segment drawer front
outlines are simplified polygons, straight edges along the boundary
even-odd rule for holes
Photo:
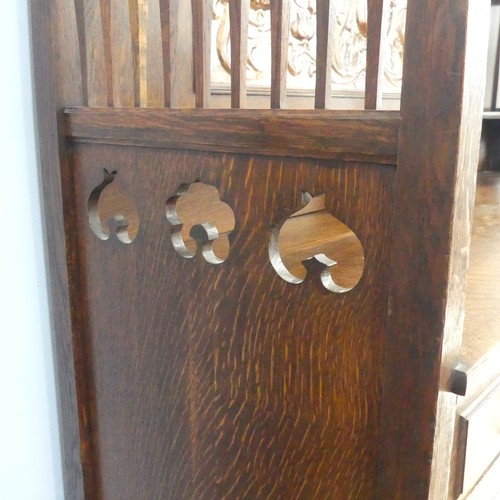
[[[493,384],[469,405],[460,412],[458,426],[458,458],[457,463],[462,465],[463,476],[462,487],[462,492],[469,492],[481,478],[500,453],[500,379]]]

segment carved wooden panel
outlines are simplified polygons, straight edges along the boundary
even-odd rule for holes
[[[331,61],[333,90],[338,92],[355,91],[362,91],[364,87],[367,39],[367,9],[366,0],[335,0],[332,56]],[[295,92],[313,91],[315,83],[316,63],[316,0],[292,0],[289,33],[288,81],[287,86],[290,91]],[[252,0],[249,15],[247,77],[249,89],[258,92],[269,88],[271,76],[271,51],[270,0]],[[384,91],[389,92],[399,92],[401,87],[403,54],[407,0],[390,0],[385,32],[383,36],[384,70]],[[224,91],[229,89],[231,69],[229,0],[213,0],[212,53],[212,70],[211,74],[213,88]]]
[[[101,498],[370,498],[375,490],[380,419],[381,390],[389,269],[389,234],[394,167],[329,160],[299,159],[74,143],[74,170],[80,257],[82,305],[88,315],[81,348],[85,354],[82,369],[91,386],[91,398],[83,402],[91,442],[83,441],[87,460],[94,460]],[[363,243],[365,262],[363,278],[350,293],[334,294],[324,289],[315,268],[299,287],[286,282],[274,272],[267,250],[273,227],[300,207],[302,190],[325,194],[325,208],[350,227]],[[165,201],[190,178],[217,188],[219,198],[233,209],[236,223],[228,256],[222,265],[211,265],[198,255],[192,259],[180,258],[172,244],[169,224],[165,216]],[[112,237],[104,245],[89,229],[86,203],[91,192],[102,180],[102,164],[117,172],[124,186],[132,186],[142,227],[132,245],[124,245]]]

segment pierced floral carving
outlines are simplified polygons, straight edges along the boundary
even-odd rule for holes
[[[325,207],[325,195],[311,196],[308,192],[303,192],[301,209],[293,213],[280,222],[273,230],[269,245],[269,255],[271,263],[279,276],[289,283],[298,284],[302,283],[306,277],[307,270],[303,263],[314,259],[324,266],[321,275],[321,280],[324,287],[332,293],[344,293],[354,288],[362,277],[364,266],[364,253],[362,245],[353,231],[347,226],[328,212]]]
[[[117,175],[117,170],[110,172],[106,169],[103,169],[104,175],[104,179],[100,185],[95,188],[89,196],[88,205],[89,223],[92,230],[97,237],[102,240],[107,240],[110,235],[110,223],[115,225],[117,238],[123,243],[130,243],[136,238],[139,228],[139,218],[135,204],[132,198],[120,188],[115,179]]]
[[[332,80],[334,91],[354,91],[363,89],[366,63],[367,19],[366,0],[335,0],[335,20],[332,56]],[[316,59],[316,0],[291,0],[288,88],[293,91],[313,90],[315,83]],[[269,88],[271,60],[270,45],[270,0],[252,0],[249,18],[247,76],[250,89]],[[401,84],[406,12],[406,0],[391,0],[388,16],[387,29],[384,39],[384,87],[386,91],[397,92]],[[214,0],[213,6],[212,71],[212,82],[215,87],[226,88],[230,85],[230,53],[228,0]]]
[[[205,260],[212,264],[219,264],[225,261],[229,254],[230,244],[228,237],[235,227],[235,220],[233,211],[230,206],[221,200],[216,187],[197,181],[193,183],[181,185],[177,191],[176,195],[168,199],[166,205],[166,217],[172,226],[171,239],[173,245],[178,254],[185,258],[193,258],[199,248]]]

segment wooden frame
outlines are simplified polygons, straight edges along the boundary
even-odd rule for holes
[[[405,76],[400,123],[393,115],[374,120],[376,131],[387,138],[387,148],[380,148],[381,163],[393,163],[396,154],[393,141],[399,130],[396,191],[397,196],[394,208],[391,293],[386,358],[378,498],[445,498],[450,447],[449,431],[454,414],[456,396],[449,392],[461,334],[467,253],[461,250],[468,247],[475,177],[474,168],[478,146],[484,81],[476,75],[483,74],[487,39],[479,20],[488,15],[489,3],[485,0],[409,0]],[[91,384],[85,377],[85,315],[79,306],[86,298],[79,288],[78,247],[76,243],[72,172],[69,166],[70,150],[63,132],[81,140],[95,136],[95,131],[85,121],[86,116],[96,117],[100,112],[117,121],[107,140],[130,143],[121,134],[119,112],[63,111],[66,106],[84,104],[82,87],[60,87],[58,75],[64,62],[53,58],[52,49],[56,19],[68,14],[62,2],[31,2],[34,66],[37,94],[39,146],[45,204],[46,236],[51,288],[53,327],[57,362],[65,492],[67,498],[98,498],[100,494],[93,470],[94,456],[87,423],[95,410],[87,403]],[[427,19],[426,27],[443,45],[438,48],[421,37],[421,19]],[[205,105],[209,97],[204,86],[198,93],[198,106]],[[361,141],[357,154],[366,159],[366,150],[361,146],[370,139],[367,134]],[[81,53],[76,45],[67,39],[69,51]],[[127,112],[134,115],[141,127],[140,112]],[[324,155],[343,153],[329,149]],[[267,154],[283,154],[271,148]],[[134,130],[128,129],[125,136],[130,137]],[[377,96],[371,96],[371,108]]]

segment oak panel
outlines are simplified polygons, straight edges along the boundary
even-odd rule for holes
[[[394,170],[378,165],[307,160],[84,144],[73,145],[81,268],[86,278],[81,284],[89,326],[85,336],[94,382],[93,444],[97,450],[100,485],[104,498],[370,498],[375,488],[387,298],[390,211]],[[327,209],[351,228],[363,244],[366,259],[364,275],[356,288],[342,296],[323,289],[317,268],[312,266],[303,285],[288,284],[273,271],[268,254],[269,235],[277,222],[300,207],[301,188],[311,193],[325,192]],[[199,256],[184,260],[172,248],[164,203],[182,183],[197,180],[218,187],[221,199],[234,210],[236,220],[228,259],[218,267],[207,263]],[[126,246],[113,237],[104,242],[95,237],[88,226],[87,197],[102,180],[102,167],[118,171],[115,182],[134,199],[141,221],[138,237]]]
[[[394,112],[345,112],[318,110],[312,111],[284,110],[170,110],[69,108],[65,111],[66,134],[74,140],[155,147],[174,147],[180,149],[194,149],[204,151],[229,152],[294,157],[305,157],[322,159],[367,160],[384,164],[394,165],[397,153],[397,140],[399,129],[399,115]]]

